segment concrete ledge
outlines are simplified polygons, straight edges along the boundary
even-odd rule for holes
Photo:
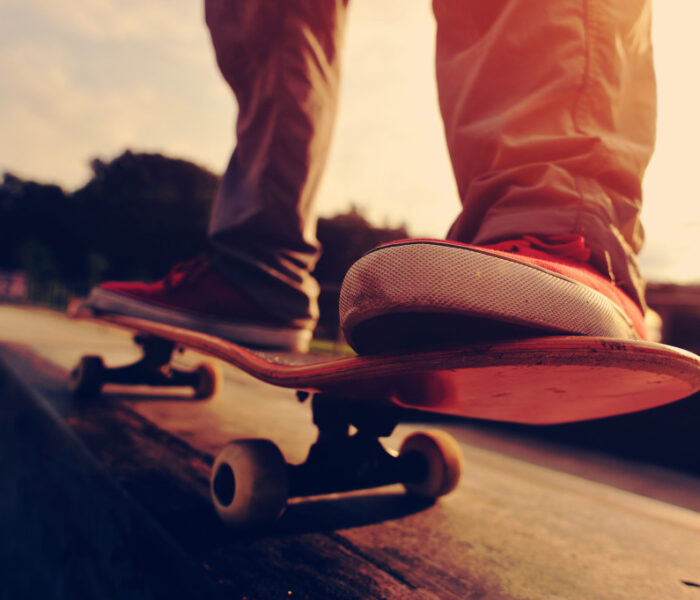
[[[214,596],[214,586],[200,565],[193,563],[162,529],[106,474],[48,403],[16,377],[0,357],[0,522],[0,576],[3,598],[96,598],[209,598]]]

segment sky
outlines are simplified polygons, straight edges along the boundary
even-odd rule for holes
[[[89,161],[96,156],[108,161],[128,148],[136,151],[157,152],[194,161],[218,174],[224,170],[234,143],[235,102],[217,70],[203,17],[202,3],[197,0],[0,0],[0,170],[40,181],[58,183],[68,190],[81,186],[90,175]],[[412,235],[442,237],[458,212],[459,205],[443,137],[433,72],[435,27],[428,0],[352,0],[344,51],[340,109],[327,169],[318,196],[318,213],[329,216],[356,204],[376,224],[407,225]],[[643,217],[648,239],[640,258],[646,276],[655,281],[700,282],[700,189],[697,182],[700,130],[700,87],[693,82],[700,46],[695,24],[700,20],[700,3],[696,0],[668,0],[654,2],[653,36],[659,92],[658,146],[646,177]]]

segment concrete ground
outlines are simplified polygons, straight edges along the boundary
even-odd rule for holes
[[[225,530],[218,521],[208,499],[208,470],[218,449],[232,437],[267,437],[276,441],[290,462],[302,461],[314,434],[308,407],[295,401],[293,393],[268,386],[225,366],[225,389],[210,401],[195,401],[183,396],[117,392],[91,402],[75,403],[67,391],[67,373],[83,354],[101,354],[110,365],[126,362],[138,354],[127,333],[93,323],[72,321],[50,310],[0,305],[0,484],[5,491],[0,507],[0,571],[10,597],[71,598],[75,597],[380,598],[541,598],[618,599],[700,598],[700,442],[697,437],[698,402],[692,399],[649,413],[592,424],[554,428],[511,427],[456,419],[438,424],[458,438],[467,466],[457,491],[431,506],[406,497],[399,486],[293,502],[279,522],[263,530],[243,534]],[[388,442],[394,448],[413,426],[401,426]],[[203,358],[186,353],[179,360],[191,364]]]

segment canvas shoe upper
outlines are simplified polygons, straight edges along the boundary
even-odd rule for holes
[[[369,252],[351,267],[342,285],[340,301],[341,326],[350,345],[362,353],[436,343],[459,342],[527,335],[572,334],[631,339],[648,339],[642,309],[618,287],[589,264],[590,254],[582,237],[576,234],[544,237],[528,236],[485,246],[438,240],[404,240],[383,245]]]
[[[162,279],[150,284],[139,282],[106,282],[92,290],[85,302],[86,306],[98,311],[122,314],[153,320],[203,332],[253,347],[300,351],[306,351],[312,336],[312,326],[302,327],[283,322],[246,296],[224,278],[209,258],[201,257],[177,265]]]

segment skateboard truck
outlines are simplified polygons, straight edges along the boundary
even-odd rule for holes
[[[142,355],[140,359],[130,364],[118,367],[106,367],[100,356],[83,356],[70,375],[71,390],[74,397],[83,399],[98,396],[104,384],[137,385],[146,385],[156,387],[189,387],[193,389],[195,398],[204,399],[211,397],[220,389],[222,376],[217,368],[212,363],[202,363],[193,370],[184,370],[173,367],[170,363],[174,352],[180,349],[176,343],[159,337],[136,334],[133,341],[142,349]]]
[[[385,407],[368,406],[366,402],[345,400],[326,394],[317,393],[312,396],[312,408],[313,420],[318,429],[318,438],[311,447],[306,461],[300,465],[289,465],[289,497],[317,495],[399,483],[407,479],[412,471],[420,476],[426,469],[421,459],[410,461],[409,468],[400,468],[406,461],[385,449],[378,438],[390,436],[398,422]],[[351,432],[351,427],[355,427],[357,431]]]
[[[314,423],[318,429],[318,436],[303,464],[295,465],[287,464],[279,449],[271,441],[260,439],[235,440],[223,448],[214,462],[211,479],[211,496],[217,512],[224,522],[235,527],[247,527],[274,520],[282,513],[288,498],[312,496],[372,488],[399,483],[404,485],[409,493],[420,497],[433,499],[450,492],[458,482],[462,462],[460,449],[452,437],[441,431],[414,433],[407,437],[398,453],[385,449],[379,438],[390,436],[400,420],[401,411],[395,407],[379,405],[375,402],[346,398],[324,393],[314,393],[311,400]]]

